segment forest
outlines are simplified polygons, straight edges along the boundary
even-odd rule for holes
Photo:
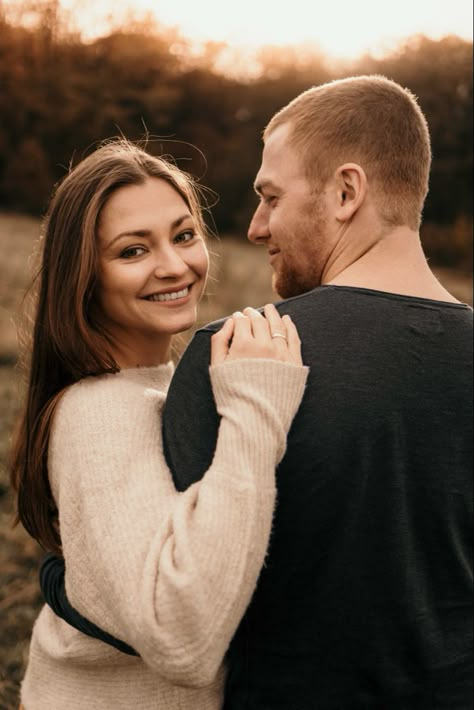
[[[0,209],[36,215],[44,213],[53,184],[100,141],[121,134],[132,140],[148,140],[148,150],[169,155],[216,193],[212,214],[218,233],[243,237],[256,200],[251,187],[261,154],[261,133],[272,114],[305,89],[339,77],[369,73],[385,74],[415,92],[430,124],[434,158],[430,190],[425,210],[423,231],[426,250],[434,263],[465,270],[471,269],[472,185],[472,43],[453,36],[436,41],[422,36],[412,37],[385,57],[362,56],[351,62],[333,61],[313,47],[263,48],[247,65],[224,44],[209,43],[196,52],[189,40],[151,18],[131,21],[124,26],[111,25],[110,32],[93,40],[86,40],[57,0],[23,0],[0,3]]]

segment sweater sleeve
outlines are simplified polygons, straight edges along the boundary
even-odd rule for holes
[[[275,469],[284,454],[287,433],[302,398],[307,375],[306,368],[270,361],[252,360],[226,363],[210,370],[216,404],[221,420],[214,460],[203,479],[182,493],[177,493],[163,455],[159,421],[164,396],[109,376],[106,382],[82,382],[66,395],[57,412],[50,451],[50,474],[60,513],[61,534],[66,565],[66,590],[73,607],[107,632],[131,645],[148,665],[172,683],[204,687],[214,679],[232,637],[251,598],[264,559],[270,535],[275,498]]]

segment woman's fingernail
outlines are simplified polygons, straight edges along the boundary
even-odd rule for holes
[[[236,318],[245,317],[243,313],[239,311],[233,313],[233,317]]]

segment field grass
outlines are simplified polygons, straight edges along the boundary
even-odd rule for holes
[[[3,249],[0,264],[0,710],[12,710],[18,708],[18,687],[24,671],[31,628],[41,605],[37,576],[41,552],[35,543],[18,527],[12,528],[13,506],[6,473],[6,460],[13,423],[19,410],[19,376],[15,366],[17,351],[15,323],[24,291],[31,277],[33,266],[31,255],[39,233],[39,222],[31,218],[0,213],[0,245]],[[220,242],[215,241],[210,245],[213,253],[213,277],[200,310],[200,323],[212,321],[247,305],[259,306],[276,298],[270,287],[271,275],[265,251],[232,239],[227,239]],[[440,268],[437,272],[440,281],[459,299],[472,304],[472,276]],[[190,334],[182,339],[184,343]]]

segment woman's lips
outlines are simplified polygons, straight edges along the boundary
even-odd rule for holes
[[[187,303],[190,298],[192,286],[181,288],[174,291],[169,291],[166,293],[161,293],[153,294],[143,299],[151,303],[157,304],[161,306],[179,306]]]

